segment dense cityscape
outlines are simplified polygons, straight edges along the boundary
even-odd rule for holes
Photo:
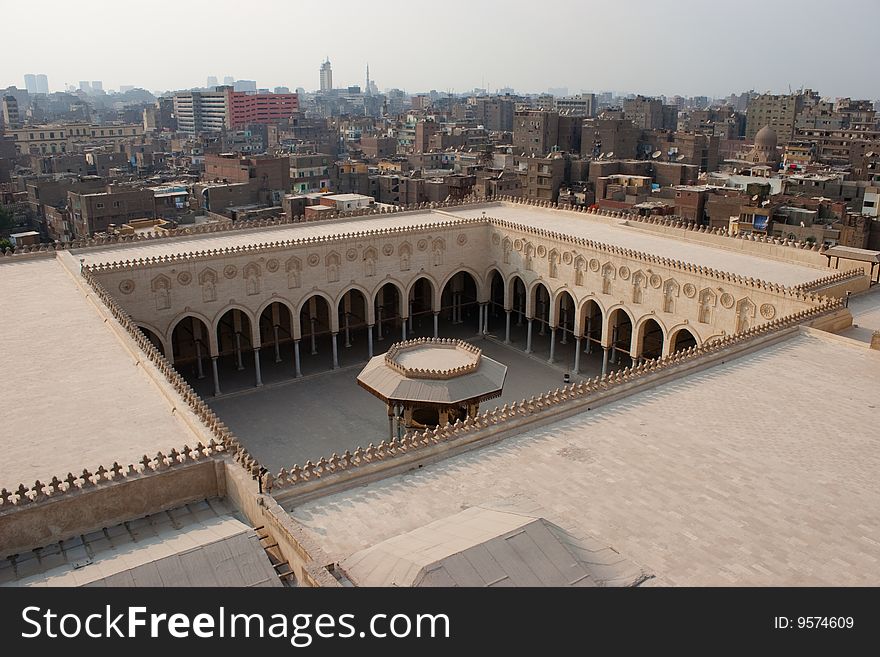
[[[155,94],[129,85],[106,91],[101,81],[83,81],[52,93],[45,74],[27,74],[22,88],[12,85],[2,91],[0,155],[4,247],[11,247],[202,224],[284,216],[308,221],[354,208],[398,206],[503,195],[583,207],[677,217],[697,225],[821,244],[880,248],[877,217],[880,146],[877,100],[826,97],[810,88],[781,93],[735,92],[724,98],[624,95],[609,92],[568,94],[567,88],[529,95],[511,89],[410,93],[394,88],[381,91],[366,65],[363,85],[334,87],[331,60],[316,63],[317,91],[258,88],[257,81],[208,75],[205,87]]]

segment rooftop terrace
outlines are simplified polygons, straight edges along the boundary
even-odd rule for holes
[[[115,460],[122,464],[137,462],[142,456],[197,442],[193,434],[160,390],[159,383],[146,373],[135,346],[115,321],[107,321],[101,301],[86,295],[64,263],[77,266],[67,253],[54,258],[8,262],[2,264],[2,294],[4,301],[2,349],[5,361],[0,391],[4,404],[3,457],[0,461],[0,487],[13,488],[20,483],[31,484],[37,479],[47,482],[53,475],[62,478],[69,472],[78,473],[85,467],[111,466]]]
[[[486,216],[634,250],[705,266],[726,272],[792,286],[814,280],[828,273],[829,269],[767,258],[663,236],[643,229],[637,224],[627,225],[624,221],[561,210],[509,203],[490,203],[461,206],[446,210],[428,210],[398,214],[371,215],[316,222],[306,222],[262,228],[220,232],[147,242],[129,243],[77,251],[77,257],[83,258],[87,265],[122,260],[131,260],[207,250],[230,248],[280,241],[331,236],[360,231],[405,227],[415,227],[438,222],[447,223]]]
[[[845,338],[804,329],[793,338],[599,408],[400,475],[288,508],[333,558],[341,560],[358,551],[475,505],[538,515],[574,534],[593,536],[657,575],[658,583],[684,585],[880,585],[880,518],[880,486],[875,475],[880,465],[877,433],[868,430],[877,416],[876,382],[880,379],[880,354]]]

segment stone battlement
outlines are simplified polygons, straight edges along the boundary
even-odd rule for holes
[[[476,346],[462,340],[442,338],[417,338],[393,344],[386,353],[384,358],[387,365],[407,378],[418,379],[445,380],[453,378],[476,371],[481,363],[482,350]],[[423,347],[430,347],[436,349],[454,349],[465,353],[471,359],[471,363],[451,368],[409,368],[400,362],[400,358],[406,351]]]

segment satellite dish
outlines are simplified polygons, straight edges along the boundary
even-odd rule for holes
[[[606,153],[606,157],[607,159],[611,159],[613,157],[614,153],[613,151]]]
[[[872,151],[869,151],[865,153],[866,158],[867,157],[872,157],[876,154]]]
[[[753,201],[757,201],[759,197],[757,196],[759,195],[754,195],[751,200]]]
[[[656,151],[654,151],[651,156],[654,159],[659,158],[662,154],[662,152],[658,150]]]
[[[680,162],[684,160],[686,155],[682,154],[678,156],[675,159],[676,162]]]

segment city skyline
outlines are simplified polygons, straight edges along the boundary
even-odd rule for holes
[[[60,91],[82,79],[101,79],[109,90],[129,85],[157,92],[203,87],[208,75],[256,80],[260,88],[319,89],[319,67],[326,57],[332,62],[335,86],[363,85],[367,61],[380,89],[399,88],[414,93],[432,90],[460,93],[477,88],[512,88],[521,93],[540,93],[552,88],[567,88],[572,95],[582,91],[720,97],[745,91],[782,93],[801,88],[813,88],[830,97],[880,98],[880,83],[849,63],[871,59],[870,22],[852,23],[845,6],[859,3],[842,0],[834,14],[823,18],[823,29],[848,31],[847,49],[838,54],[824,49],[802,46],[793,36],[812,30],[811,15],[818,2],[778,2],[771,5],[745,0],[736,16],[725,16],[722,26],[710,7],[688,0],[665,12],[654,3],[634,0],[625,17],[604,4],[558,1],[554,17],[582,28],[570,37],[562,33],[546,40],[531,21],[519,19],[523,10],[492,1],[475,6],[452,0],[426,23],[410,26],[399,18],[406,3],[388,0],[369,15],[347,0],[334,3],[334,16],[358,16],[358,31],[343,43],[328,44],[323,32],[304,30],[296,39],[265,37],[259,51],[227,48],[225,39],[210,39],[210,33],[221,34],[233,4],[225,1],[210,4],[218,12],[205,15],[203,3],[178,6],[159,0],[159,11],[138,18],[141,27],[155,34],[157,48],[138,58],[111,60],[103,55],[101,41],[81,41],[81,47],[61,59],[51,51],[31,51],[8,68],[0,85],[23,85],[24,75],[38,71],[49,76],[50,91]],[[61,3],[48,3],[58,20],[46,27],[48,38],[102,29],[100,11],[83,16]],[[167,26],[165,5],[180,24],[198,24],[208,38],[199,39],[200,56],[190,60],[177,56],[183,44]],[[307,2],[294,7],[271,2],[267,5],[276,25],[308,15],[321,16],[320,4]],[[15,31],[6,38],[14,50],[27,48],[27,35]],[[430,43],[437,42],[439,56],[412,58]],[[718,43],[718,35],[737,35],[735,44]],[[486,35],[475,34],[472,26],[495,26]],[[461,47],[445,47],[444,42],[459,39],[466,33]],[[484,49],[485,57],[477,59],[469,41]]]

